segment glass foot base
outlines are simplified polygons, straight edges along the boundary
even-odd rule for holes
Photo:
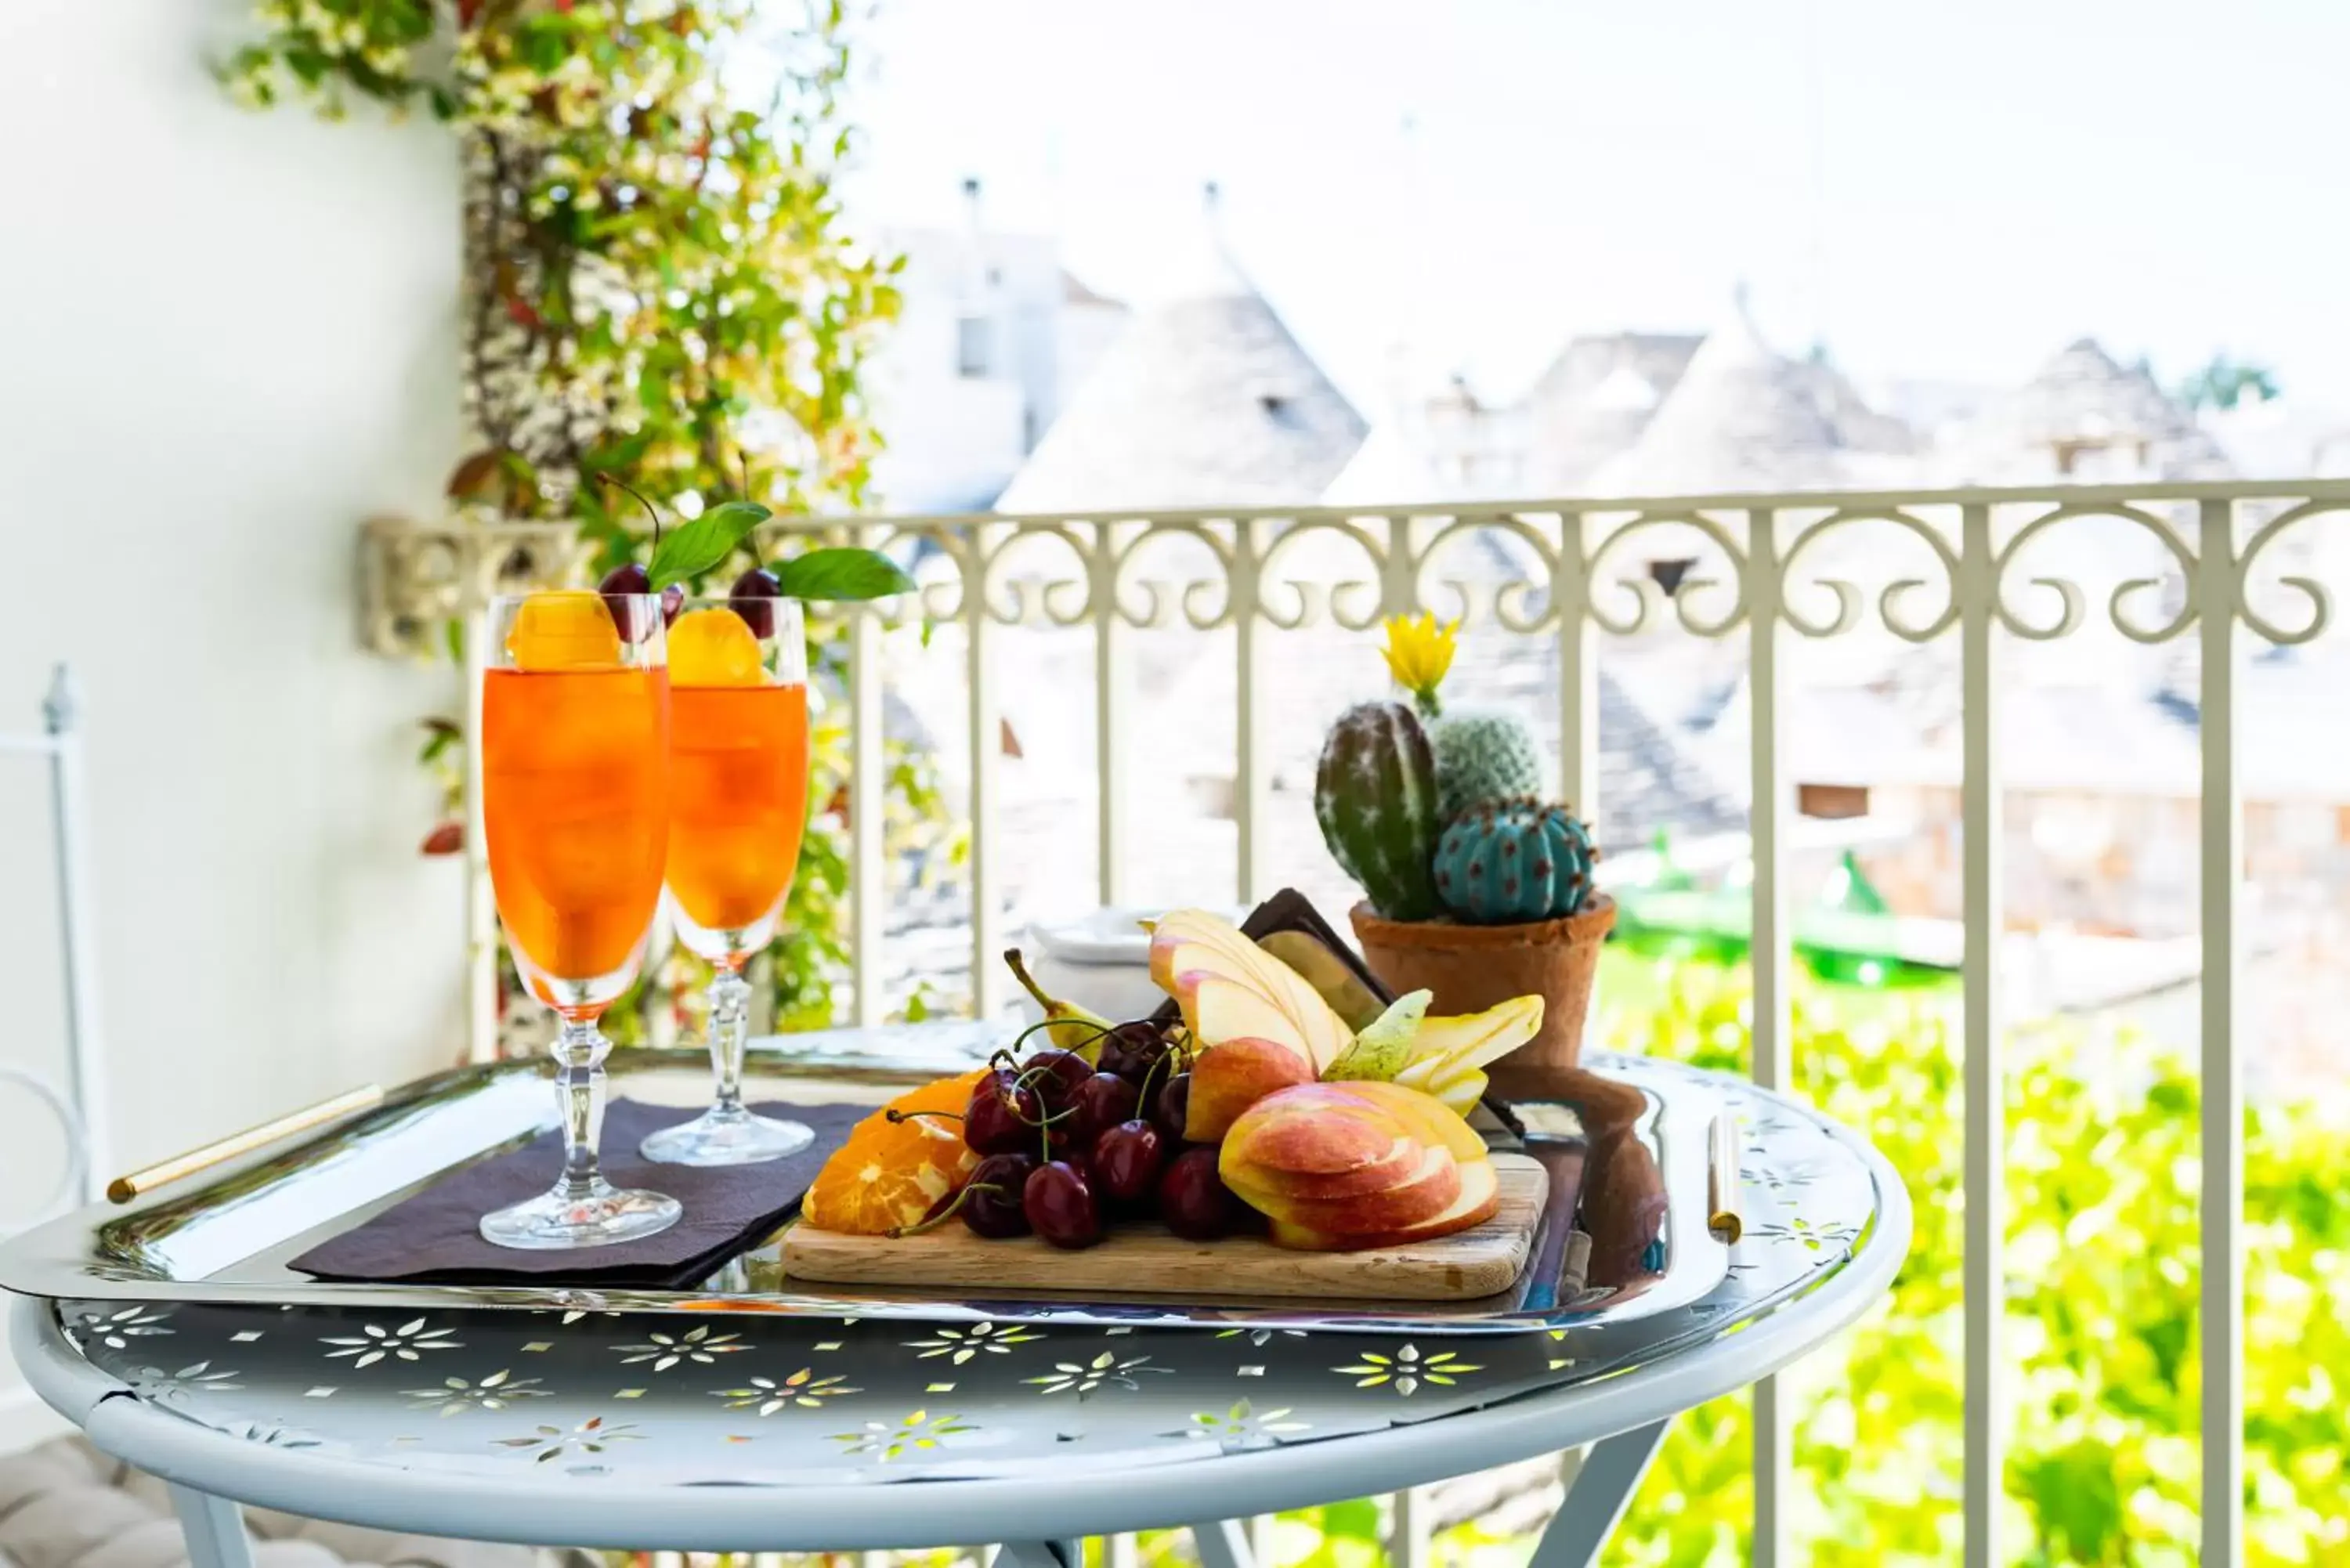
[[[481,1235],[493,1244],[521,1250],[556,1250],[603,1246],[658,1234],[678,1221],[683,1206],[674,1198],[646,1190],[618,1189],[598,1178],[584,1197],[571,1198],[558,1190],[484,1216],[478,1224]]]
[[[660,1130],[649,1136],[639,1147],[643,1158],[656,1162],[710,1167],[758,1163],[783,1158],[806,1147],[815,1140],[813,1131],[803,1124],[759,1116],[740,1109],[728,1114],[713,1108],[695,1120]]]

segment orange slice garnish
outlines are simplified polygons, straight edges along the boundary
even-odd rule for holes
[[[966,1181],[980,1158],[965,1146],[960,1121],[911,1114],[921,1111],[962,1113],[986,1070],[935,1082],[899,1097],[858,1123],[847,1141],[828,1159],[803,1199],[802,1220],[817,1229],[850,1234],[879,1235],[920,1221]],[[890,1110],[899,1112],[904,1119],[890,1121]]]
[[[758,686],[765,680],[758,639],[745,621],[729,607],[713,607],[693,610],[681,617],[668,634],[668,660],[672,685],[704,687]]]
[[[615,666],[620,661],[621,641],[610,613],[600,595],[582,590],[561,590],[532,594],[519,606],[507,631],[505,650],[516,668],[532,672]]]

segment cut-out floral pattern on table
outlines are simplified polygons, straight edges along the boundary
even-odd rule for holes
[[[1703,1301],[1633,1321],[1475,1336],[1276,1328],[1243,1320],[1211,1327],[1100,1326],[1035,1316],[939,1323],[731,1314],[723,1323],[613,1310],[591,1291],[552,1309],[443,1311],[67,1302],[58,1321],[80,1355],[140,1397],[236,1439],[349,1461],[509,1476],[518,1486],[615,1476],[656,1483],[748,1482],[776,1487],[943,1478],[1036,1466],[1108,1472],[1282,1445],[1329,1441],[1596,1380],[1713,1340],[1798,1300],[1866,1243],[1877,1213],[1874,1177],[1855,1136],[1793,1101],[1671,1064],[1602,1058],[1602,1069],[1664,1088],[1689,1083],[1724,1096],[1755,1143],[1742,1172],[1746,1231],[1724,1282]]]
[[[429,1327],[427,1319],[420,1316],[389,1326],[375,1323],[363,1324],[358,1335],[323,1338],[321,1344],[335,1347],[324,1353],[329,1360],[348,1358],[354,1369],[365,1368],[390,1358],[413,1363],[421,1360],[424,1353],[462,1349],[463,1344],[453,1338],[453,1329]]]
[[[821,1408],[827,1399],[842,1398],[861,1393],[860,1389],[847,1385],[841,1376],[816,1377],[810,1368],[804,1367],[777,1381],[758,1376],[748,1380],[751,1386],[711,1391],[714,1397],[727,1401],[726,1407],[733,1410],[751,1409],[762,1418],[794,1407],[813,1409]]]

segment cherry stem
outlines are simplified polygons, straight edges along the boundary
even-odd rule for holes
[[[1164,1067],[1172,1060],[1176,1053],[1170,1044],[1146,1070],[1139,1094],[1139,1103],[1144,1114],[1148,1114],[1150,1095],[1154,1080]]]
[[[999,1192],[1003,1189],[995,1183],[970,1183],[963,1188],[945,1209],[910,1226],[894,1227],[883,1233],[887,1239],[900,1239],[920,1234],[936,1228],[956,1216],[973,1191]]]
[[[965,1119],[962,1114],[944,1111],[929,1110],[921,1111],[905,1111],[890,1107],[885,1114],[885,1119],[892,1125],[901,1124],[907,1121],[922,1117],[935,1117],[961,1122]]]
[[[659,512],[644,495],[624,481],[608,473],[598,472],[593,476],[602,483],[613,485],[634,498],[647,512],[652,522],[652,543],[655,548],[659,546],[662,524]]]

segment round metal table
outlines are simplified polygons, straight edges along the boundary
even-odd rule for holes
[[[476,1310],[418,1315],[405,1311],[19,1300],[11,1321],[15,1355],[36,1389],[105,1451],[170,1481],[197,1568],[247,1568],[239,1503],[422,1533],[535,1543],[647,1549],[824,1551],[1003,1542],[1017,1568],[1056,1568],[1083,1536],[1189,1525],[1209,1568],[1245,1568],[1245,1517],[1403,1489],[1562,1449],[1595,1444],[1534,1561],[1541,1568],[1592,1562],[1677,1414],[1754,1382],[1820,1345],[1886,1295],[1910,1242],[1910,1206],[1898,1174],[1859,1137],[1798,1102],[1711,1075],[1740,1122],[1745,1230],[1723,1283],[1698,1303],[1625,1324],[1479,1335],[900,1321]]]

